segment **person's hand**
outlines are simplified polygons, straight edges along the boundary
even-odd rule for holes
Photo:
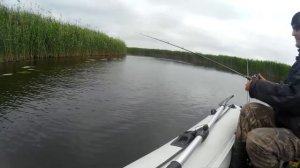
[[[251,87],[252,80],[248,80],[246,84],[245,85],[245,90],[248,91],[250,90],[250,85]]]
[[[250,90],[250,87],[253,80],[258,80],[256,79],[261,80],[267,80],[259,73],[257,74],[252,76],[252,79],[247,81],[247,83],[245,85],[245,90],[248,91]]]
[[[258,78],[258,79],[262,80],[266,80],[259,72],[257,76]]]

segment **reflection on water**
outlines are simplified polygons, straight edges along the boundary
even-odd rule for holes
[[[18,168],[49,167],[71,167],[75,168],[90,167],[101,167],[114,168],[121,167],[156,148],[197,122],[208,114],[211,108],[215,107],[222,99],[232,94],[236,95],[233,102],[241,106],[246,100],[246,95],[243,89],[245,80],[235,75],[175,62],[142,57],[127,56],[126,58],[111,61],[99,60],[51,60],[35,62],[24,62],[5,64],[0,65],[0,163],[1,167]]]

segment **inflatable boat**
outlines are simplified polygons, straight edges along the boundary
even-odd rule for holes
[[[211,110],[211,114],[192,127],[164,145],[126,166],[124,168],[228,168],[231,157],[231,149],[234,142],[236,129],[240,112],[240,107],[233,104],[229,105],[228,102],[234,96],[232,95],[221,102],[218,108]]]

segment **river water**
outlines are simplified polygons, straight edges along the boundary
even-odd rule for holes
[[[231,102],[242,106],[246,101],[246,93],[244,89],[245,79],[236,75],[215,70],[172,61],[146,57],[128,56],[122,59],[108,61],[104,60],[51,60],[27,63],[20,63],[0,64],[0,167],[9,168],[84,168],[100,167],[107,168],[118,168],[126,165],[167,142],[205,117],[224,98],[234,94],[235,98]]]

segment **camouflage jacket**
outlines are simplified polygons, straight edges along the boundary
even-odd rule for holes
[[[288,77],[286,81],[281,83],[276,83],[265,80],[260,80],[256,78],[253,79],[250,88],[249,92],[251,97],[262,101],[270,105],[274,109],[275,113],[275,119],[277,127],[284,127],[289,129],[298,137],[300,137],[300,56],[296,57],[296,61],[291,68]]]

